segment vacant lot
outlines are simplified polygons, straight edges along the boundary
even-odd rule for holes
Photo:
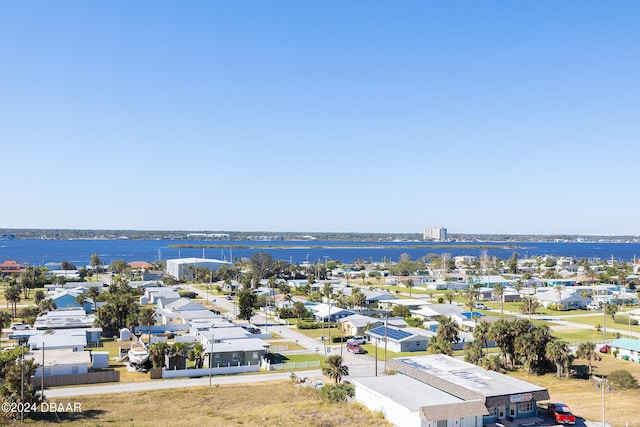
[[[67,425],[90,426],[215,426],[301,426],[391,426],[382,417],[371,412],[359,404],[329,404],[319,399],[315,390],[305,387],[295,387],[291,380],[266,384],[224,386],[209,388],[178,389],[120,395],[90,396],[56,400],[63,403],[78,402],[82,403],[82,412],[77,414],[63,414],[59,421]],[[50,425],[42,421],[30,424],[35,426]]]
[[[594,381],[589,380],[557,378],[553,375],[536,376],[519,373],[511,374],[526,381],[546,387],[549,391],[552,402],[562,402],[568,404],[576,415],[591,421],[600,421],[602,417],[602,390],[596,388]],[[640,411],[636,403],[640,400],[640,390],[621,390],[613,387],[611,392],[605,392],[606,422],[614,427],[625,427],[627,422],[629,427],[640,427]],[[614,370],[623,369],[628,371],[640,381],[640,364],[618,360],[606,354],[602,360],[594,363],[594,375],[606,375]],[[585,361],[576,358],[573,366],[586,365]]]

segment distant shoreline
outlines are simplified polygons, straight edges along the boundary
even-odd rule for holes
[[[242,231],[162,230],[111,230],[89,229],[22,229],[0,228],[0,240],[27,239],[60,240],[193,240],[196,245],[201,241],[254,241],[258,242],[271,241],[297,241],[309,243],[316,240],[327,241],[392,242],[414,242],[418,245],[445,244],[456,244],[477,246],[487,242],[511,244],[543,242],[611,243],[640,243],[640,236],[626,235],[613,236],[593,235],[567,235],[491,234],[449,233],[449,242],[425,241],[421,233],[375,233],[353,232],[276,232],[256,231],[246,232]]]

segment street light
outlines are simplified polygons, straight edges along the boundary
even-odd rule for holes
[[[594,375],[594,377],[596,380],[596,388],[601,389],[602,393],[602,427],[606,427],[606,421],[605,400],[605,390],[610,393],[611,389],[610,384],[606,377],[602,376],[598,377]]]

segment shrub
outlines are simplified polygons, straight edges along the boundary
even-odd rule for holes
[[[610,373],[608,377],[609,382],[621,388],[626,389],[638,389],[638,383],[637,379],[632,376],[631,373],[625,370],[615,370]]]
[[[327,401],[335,403],[339,402],[346,401],[348,397],[353,397],[355,392],[354,386],[352,384],[344,383],[340,383],[336,384],[331,384],[325,385],[321,388],[320,392],[320,396]]]
[[[619,315],[615,317],[614,322],[614,323],[628,325],[629,323],[632,325],[638,325],[638,320],[634,319],[630,319],[629,316],[623,316]]]
[[[187,290],[180,290],[179,293],[180,297],[185,298],[194,299],[198,296],[196,292]]]

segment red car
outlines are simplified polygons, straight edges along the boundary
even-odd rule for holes
[[[358,344],[356,344],[348,342],[346,346],[348,351],[352,352],[356,354],[360,354],[365,353],[365,350]]]
[[[606,344],[602,346],[601,346],[599,350],[599,352],[604,353],[609,353],[611,348],[610,345]]]
[[[570,408],[566,404],[560,403],[550,403],[548,407],[548,411],[550,416],[554,419],[556,423],[563,424],[575,424],[575,416],[571,412]]]

